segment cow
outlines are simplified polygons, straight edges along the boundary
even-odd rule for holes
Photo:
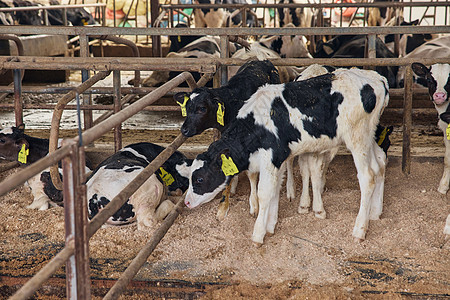
[[[317,153],[311,153],[303,154],[298,156],[298,163],[302,179],[302,191],[299,204],[298,213],[303,214],[308,213],[311,202],[309,194],[309,183],[311,178],[312,191],[313,193],[313,210],[316,218],[326,219],[326,212],[324,208],[321,196],[325,187],[326,177],[328,166],[338,152],[338,146],[325,152]],[[331,66],[324,66],[313,64],[304,70],[295,81],[300,81],[325,74],[333,72],[337,69]],[[386,154],[390,144],[389,136],[393,129],[392,126],[385,128],[377,124],[377,129],[375,133],[375,139],[378,145],[383,149]],[[287,159],[287,181],[286,183],[287,197],[290,201],[295,198],[295,187],[293,171],[293,158]]]
[[[30,11],[18,11],[14,12],[14,17],[13,17],[16,23],[22,25],[28,25],[39,26],[43,24],[42,19],[39,14],[39,10],[32,10]],[[24,0],[14,0],[13,3],[14,7],[24,7],[37,6],[36,4],[30,1]]]
[[[247,62],[241,66],[237,73],[231,78],[227,84],[219,88],[198,88],[193,90],[190,94],[181,92],[174,95],[174,100],[179,103],[184,104],[186,112],[186,118],[181,128],[181,132],[184,136],[191,137],[200,133],[209,128],[215,128],[222,132],[235,121],[238,112],[246,100],[262,86],[269,83],[275,84],[281,82],[277,70],[270,61],[266,60],[262,61],[256,60],[252,60]],[[224,202],[223,207],[219,209],[218,218],[223,220],[229,208],[228,202]],[[256,194],[253,191],[250,198],[251,215],[252,215],[257,204]],[[249,180],[252,186],[252,192],[256,184],[254,176],[249,176]],[[219,111],[222,111],[219,118]]]
[[[226,9],[222,8],[210,9],[205,8],[201,9],[194,9],[194,24],[196,28],[202,28],[206,27],[211,28],[227,27],[236,26],[242,26],[242,13],[232,14],[234,15],[231,19],[231,25],[229,21],[229,18],[235,9]],[[245,4],[248,3],[244,0],[214,0],[214,2],[211,0],[195,0],[194,3],[197,4]],[[246,21],[246,26],[251,27],[255,26],[255,16],[252,14],[247,14]]]
[[[415,62],[411,66],[414,73],[426,82],[430,97],[440,117],[437,125],[442,130],[444,137],[445,150],[444,163],[444,171],[438,187],[438,192],[445,195],[449,189],[450,173],[450,130],[448,129],[450,121],[449,101],[450,89],[450,64],[435,64],[429,67],[429,68],[421,63]]]
[[[170,43],[170,47],[168,53],[173,52],[177,52],[184,47],[198,39],[202,37],[203,36],[190,35],[188,36],[169,36]],[[185,24],[183,23],[179,23],[174,27],[177,28],[185,28],[189,27]]]
[[[169,52],[166,57],[169,58],[220,58],[220,38],[212,36],[205,36],[195,40],[176,52]],[[142,85],[148,87],[155,87],[160,86],[181,73],[178,71],[153,71],[151,75],[143,81]],[[229,43],[229,49],[231,55],[241,47],[234,43]],[[196,81],[200,80],[201,74],[197,72],[192,72],[193,76]],[[208,86],[212,86],[212,80],[206,85]],[[134,79],[128,83],[133,85]]]
[[[107,223],[113,225],[122,225],[137,221],[138,230],[154,226],[156,222],[162,220],[170,211],[174,205],[169,199],[165,200],[168,195],[181,195],[188,188],[188,178],[180,175],[177,171],[175,166],[191,163],[181,152],[176,151],[127,201],[115,214],[108,219]],[[99,164],[86,181],[87,189],[89,217],[92,218],[103,208],[147,166],[158,155],[163,151],[164,147],[151,143],[143,142],[126,146]]]
[[[421,45],[405,56],[405,58],[417,59],[426,58],[445,58],[449,56],[450,50],[450,35],[445,35],[432,40]],[[415,87],[428,87],[427,78],[419,76],[419,77],[414,76],[413,81]],[[405,67],[401,66],[399,69],[397,80],[399,84],[398,83],[399,88],[404,86],[404,79]]]
[[[269,84],[260,88],[247,100],[239,111],[236,119],[222,134],[222,138],[211,144],[206,152],[199,154],[190,166],[179,167],[178,171],[189,178],[189,186],[185,199],[186,207],[193,208],[210,201],[226,186],[234,175],[245,170],[251,173],[259,173],[258,193],[259,209],[252,236],[252,242],[261,245],[267,232],[273,234],[277,222],[279,193],[285,169],[285,162],[288,158],[306,153],[316,153],[329,150],[343,143],[352,153],[357,170],[361,193],[361,204],[352,235],[359,240],[364,240],[370,219],[374,220],[379,218],[382,212],[385,166],[384,154],[373,138],[380,117],[389,100],[388,85],[387,80],[374,71],[357,69],[339,69],[333,73],[311,78],[307,80],[275,85]]]
[[[66,15],[68,23],[67,25],[78,26],[86,26],[99,25],[98,23],[86,8],[66,8],[67,15]],[[64,9],[54,9],[52,10],[48,10],[48,17],[50,25],[64,25],[63,17]],[[57,0],[49,0],[50,5],[60,5],[60,2]]]
[[[368,9],[368,17],[367,15],[368,26],[385,26],[393,19],[399,17],[403,17],[403,8],[387,7],[372,7]],[[398,0],[374,0],[374,2],[398,2]]]
[[[279,27],[283,27],[287,24],[291,23],[295,25],[295,27],[312,27],[312,21],[314,16],[314,12],[312,8],[305,8],[278,8],[279,18]],[[288,4],[296,3],[303,4],[307,4],[310,2],[306,0],[281,0],[277,3],[281,4],[290,3]]]
[[[26,166],[31,164],[46,156],[49,151],[49,140],[30,136],[24,133],[25,126],[23,124],[17,127],[11,127],[5,128],[0,131],[0,159],[15,161],[19,161],[21,165]],[[62,192],[56,189],[53,184],[50,177],[50,171],[47,169],[39,174],[34,176],[27,181],[27,185],[30,187],[33,197],[33,202],[26,208],[33,209],[46,210],[47,208],[63,204],[63,197]],[[87,165],[85,169],[86,173],[90,172],[92,166],[87,159]],[[60,175],[61,176],[61,168]]]
[[[364,58],[366,51],[366,37],[361,35],[341,35],[331,39],[326,42],[319,40],[316,46],[316,51],[313,55],[314,58]],[[375,70],[383,76],[387,78],[390,87],[397,87],[397,80],[398,67],[394,66],[376,66]],[[390,51],[379,37],[376,37],[376,58],[395,58],[396,56]]]

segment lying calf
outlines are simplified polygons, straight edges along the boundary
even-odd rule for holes
[[[130,223],[137,220],[138,229],[151,226],[166,217],[174,205],[170,200],[165,200],[168,195],[181,195],[188,187],[188,178],[182,176],[178,173],[177,168],[191,162],[183,154],[177,151],[161,166],[159,170],[148,179],[107,222],[108,224],[119,225]],[[89,217],[92,218],[103,208],[125,187],[151,162],[165,149],[161,146],[150,143],[136,143],[125,147],[105,160],[93,171],[86,184],[87,188]]]
[[[23,165],[29,165],[46,156],[49,150],[49,140],[29,136],[24,133],[24,125],[6,128],[0,131],[0,158],[12,161],[18,161]],[[62,205],[63,201],[62,191],[57,190],[51,181],[49,168],[41,173],[29,179],[27,183],[31,190],[33,197],[33,202],[26,208],[34,209],[45,210],[53,206]],[[86,165],[85,172],[90,172],[90,168]],[[60,168],[60,174],[62,177],[62,171]]]

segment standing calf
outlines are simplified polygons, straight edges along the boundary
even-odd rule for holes
[[[381,150],[376,144],[373,138],[380,116],[389,99],[387,80],[373,71],[354,69],[347,70],[341,69],[334,73],[312,78],[308,80],[275,85],[264,85],[240,108],[237,118],[222,135],[221,139],[211,144],[207,151],[197,156],[190,167],[178,167],[179,173],[189,177],[190,185],[184,202],[190,209],[212,200],[225,187],[234,174],[247,170],[251,173],[259,173],[258,193],[259,209],[251,240],[262,245],[266,232],[273,233],[277,222],[279,195],[286,160],[290,157],[306,153],[315,153],[329,150],[343,143],[352,153],[357,170],[361,193],[361,201],[360,208],[353,231],[353,236],[360,240],[365,238],[369,220],[378,219],[381,214],[384,188],[385,160]]]

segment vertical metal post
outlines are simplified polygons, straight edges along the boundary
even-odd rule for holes
[[[63,20],[63,24],[64,26],[68,26],[67,13],[67,8],[63,8],[63,14],[62,16]]]
[[[88,57],[89,55],[89,48],[88,39],[87,35],[80,35],[80,57]],[[92,110],[86,110],[84,111],[83,112],[84,120],[84,124],[85,130],[91,128],[93,125],[93,117]],[[86,105],[91,105],[92,103],[92,98],[91,94],[83,94],[83,104]],[[82,82],[84,82],[90,77],[90,73],[89,70],[81,70],[82,74]]]
[[[153,57],[161,57],[162,53],[161,48],[161,40],[160,36],[152,36],[152,53]],[[159,11],[159,0],[151,0],[151,27],[155,26],[155,22],[158,17]]]
[[[81,185],[81,182],[85,180],[84,176],[84,150],[82,147],[79,152],[77,145],[72,145],[70,156],[64,158],[62,161],[64,184],[63,196],[64,198],[66,246],[72,239],[75,244],[75,248],[74,255],[69,258],[66,264],[66,285],[67,299],[90,299],[89,251],[87,229],[87,204],[86,189],[85,185]],[[79,157],[83,161],[83,165],[80,166]]]
[[[15,118],[16,126],[23,124],[23,109],[22,94],[22,81],[21,72],[23,72],[19,69],[15,69],[13,70],[14,90],[14,98],[15,114]]]
[[[411,139],[412,117],[412,104],[413,92],[412,94],[413,76],[411,66],[407,65],[405,69],[404,86],[404,96],[403,119],[403,135],[402,158],[402,170],[404,174],[410,174],[411,152]]]
[[[119,70],[115,70],[114,72],[113,70],[113,76],[114,98],[114,113],[118,113],[121,109],[121,90],[120,92],[121,82],[120,72]],[[114,132],[115,148],[115,152],[116,152],[122,148],[122,131],[121,124],[119,124],[119,125],[115,127]]]
[[[220,57],[223,58],[228,58],[229,47],[228,46],[229,41],[228,36],[224,35],[220,35]],[[228,79],[228,70],[227,66],[220,66],[219,71],[218,69],[221,87],[227,83]]]
[[[376,58],[376,35],[374,34],[368,34],[368,58]]]

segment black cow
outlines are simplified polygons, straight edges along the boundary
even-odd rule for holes
[[[365,58],[366,40],[365,36],[357,35],[354,36],[350,35],[340,35],[326,42],[323,42],[319,40],[316,46],[316,51],[313,56],[316,58]],[[389,86],[393,87],[397,87],[397,79],[398,67],[394,66],[376,66],[375,70],[388,79]],[[380,38],[376,37],[376,58],[394,58],[396,57],[387,47]]]

